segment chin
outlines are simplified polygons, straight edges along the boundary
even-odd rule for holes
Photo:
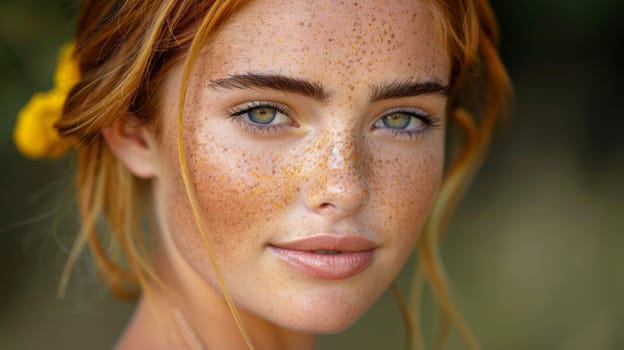
[[[342,332],[350,327],[364,315],[377,298],[377,293],[365,295],[357,292],[338,291],[334,290],[328,293],[326,292],[317,294],[313,292],[303,293],[296,299],[295,303],[290,305],[288,314],[282,314],[278,321],[283,327],[300,332],[314,334],[330,334]]]
[[[300,319],[284,325],[287,328],[299,332],[313,334],[332,334],[339,333],[351,327],[364,313],[352,316],[348,315],[338,315],[334,313],[320,317],[303,317]]]

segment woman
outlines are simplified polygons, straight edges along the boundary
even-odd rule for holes
[[[54,95],[64,103],[62,115],[54,125],[61,137],[44,147],[55,155],[71,145],[78,150],[78,196],[83,228],[69,261],[64,284],[80,247],[87,241],[107,282],[118,296],[133,296],[135,281],[142,291],[138,307],[116,348],[313,349],[315,334],[338,332],[352,325],[392,282],[418,242],[420,263],[417,282],[426,275],[438,295],[444,324],[454,323],[472,348],[479,347],[449,302],[437,252],[438,233],[486,149],[493,125],[505,107],[510,87],[494,46],[497,39],[494,17],[486,1],[433,1],[359,2],[263,0],[255,1],[136,1],[85,1],[68,65],[77,62],[79,77],[65,88],[58,86]],[[451,166],[445,170],[445,136],[450,125],[458,125],[465,135]],[[29,139],[18,125],[17,142],[28,147]],[[121,246],[121,257],[104,249],[111,244]],[[409,342],[419,346],[419,336]]]

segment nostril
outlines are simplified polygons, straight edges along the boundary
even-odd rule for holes
[[[334,205],[330,203],[326,202],[324,203],[322,203],[319,207],[319,209],[324,210],[332,208],[334,208]]]

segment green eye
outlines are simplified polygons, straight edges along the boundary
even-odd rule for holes
[[[373,126],[378,129],[384,129],[401,134],[417,134],[426,130],[430,127],[436,126],[435,120],[429,115],[419,110],[410,111],[394,110],[376,120]]]
[[[250,101],[235,107],[229,113],[234,121],[238,122],[241,127],[246,131],[252,134],[263,134],[274,133],[284,131],[288,128],[297,127],[297,124],[289,117],[290,113],[290,109],[284,105],[266,101]]]
[[[275,119],[277,115],[278,111],[274,108],[263,106],[259,107],[253,108],[247,111],[247,114],[250,120],[255,123],[260,124],[266,125],[272,123]]]
[[[413,119],[416,119],[412,115],[405,113],[400,112],[396,112],[383,117],[381,120],[384,126],[388,128],[397,129],[405,129],[409,126]]]

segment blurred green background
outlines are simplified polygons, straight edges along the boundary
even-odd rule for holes
[[[613,0],[572,0],[513,1],[493,0],[503,32],[502,54],[515,83],[517,103],[514,111],[495,139],[492,154],[461,206],[447,236],[443,252],[458,304],[487,349],[624,349],[624,198],[624,110],[621,84],[624,79],[624,2]],[[130,314],[134,305],[114,300],[99,282],[87,258],[78,266],[66,298],[56,299],[56,287],[76,229],[76,216],[72,204],[72,160],[30,161],[18,155],[11,140],[16,113],[34,91],[50,89],[57,49],[71,38],[77,6],[74,0],[4,0],[0,5],[0,173],[2,197],[0,204],[0,349],[110,349]],[[393,300],[386,294],[362,321],[344,334],[321,337],[319,349],[400,349],[403,341],[402,323]],[[452,337],[449,349],[462,349],[456,335]]]

